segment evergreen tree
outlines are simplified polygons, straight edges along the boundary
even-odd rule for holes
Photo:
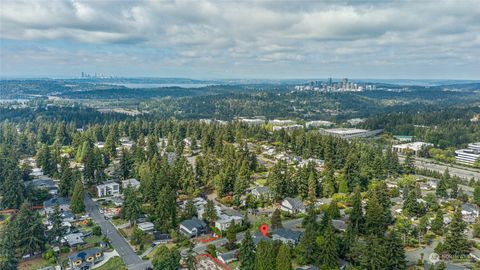
[[[404,162],[403,166],[405,174],[411,174],[415,173],[414,159],[412,151],[407,151]]]
[[[270,187],[271,192],[274,199],[277,200],[284,198],[288,195],[288,185],[289,181],[288,176],[288,170],[286,162],[281,160],[274,165],[269,172],[268,176],[267,181]]]
[[[277,254],[276,261],[276,270],[292,270],[292,261],[290,252],[290,248],[286,245],[282,243]]]
[[[117,153],[116,148],[116,141],[114,129],[111,129],[106,139],[105,144],[103,149],[105,153],[106,153],[112,158],[116,157]]]
[[[234,195],[238,198],[244,194],[246,189],[249,185],[251,180],[249,179],[251,178],[249,166],[247,160],[244,160],[241,165],[240,170],[236,179],[234,187]]]
[[[155,208],[155,212],[157,217],[157,227],[163,232],[167,232],[174,228],[177,224],[177,219],[176,214],[177,216],[176,203],[176,192],[167,185],[161,189]]]
[[[155,255],[152,261],[155,270],[175,270],[179,269],[180,265],[180,252],[176,249],[174,248],[170,249],[163,245],[159,247],[159,248],[155,254]]]
[[[188,199],[185,205],[185,208],[183,216],[184,219],[189,219],[195,216],[197,216],[197,210],[194,203],[192,199],[190,197],[189,201]]]
[[[458,182],[456,178],[455,178],[451,180],[451,190],[450,197],[455,199],[459,198],[459,193]]]
[[[340,217],[340,211],[338,207],[336,199],[335,201],[333,198],[328,208],[328,214],[331,219],[335,219]]]
[[[43,173],[50,176],[53,176],[56,172],[57,171],[56,164],[52,155],[50,147],[47,145],[43,145],[37,154],[37,160],[38,164],[42,169]]]
[[[477,206],[480,206],[480,183],[476,182],[474,187],[473,198],[474,201]]]
[[[308,196],[309,200],[311,203],[315,202],[317,195],[317,181],[314,173],[313,170],[310,173],[308,180]]]
[[[137,217],[138,218],[142,212],[140,203],[140,199],[138,197],[137,190],[129,185],[129,186],[125,188],[123,192],[124,196],[124,203],[122,208],[121,213],[124,219],[128,220],[132,225],[136,224]]]
[[[120,160],[120,171],[123,179],[127,179],[131,176],[132,172],[132,167],[133,163],[130,152],[126,149],[124,149]]]
[[[273,230],[281,228],[283,228],[282,222],[281,213],[279,209],[275,209],[273,213],[272,212],[271,223],[271,227]]]
[[[402,242],[395,231],[393,231],[387,236],[386,241],[386,253],[387,265],[386,269],[397,270],[404,270],[406,267],[405,253],[404,248]]]
[[[69,166],[68,162],[66,158],[62,158],[60,165],[60,181],[59,185],[58,194],[61,197],[68,197],[70,196],[73,184],[72,179],[73,181],[73,174],[72,170]]]
[[[18,259],[16,256],[16,247],[17,239],[16,237],[18,232],[14,222],[10,221],[4,225],[3,230],[0,235],[0,269],[5,270],[17,270]]]
[[[435,218],[433,220],[431,224],[431,229],[435,234],[439,235],[443,235],[444,229],[444,222],[443,224],[444,218],[443,213],[441,209],[438,209],[436,212]]]
[[[388,224],[388,218],[385,216],[383,208],[377,197],[377,194],[373,193],[367,201],[365,219],[365,230],[369,233],[377,235],[382,235],[385,231]]]
[[[254,270],[255,260],[255,246],[251,235],[249,230],[248,229],[245,233],[244,239],[243,239],[239,250],[240,270]]]
[[[334,229],[330,221],[325,230],[323,234],[317,237],[317,244],[320,250],[320,264],[322,269],[333,269],[338,268],[338,260],[339,256],[338,251],[338,245],[336,237],[334,231]]]
[[[403,212],[409,216],[411,217],[416,216],[420,213],[420,206],[418,202],[417,201],[417,197],[416,193],[414,189],[413,189],[409,191],[407,196],[403,203]]]
[[[448,196],[447,191],[447,186],[446,181],[442,178],[438,181],[436,189],[436,194],[438,197],[442,197],[444,198]]]
[[[455,256],[468,254],[469,252],[470,245],[466,236],[464,232],[467,226],[466,225],[462,218],[461,208],[458,206],[454,213],[451,223],[449,224],[448,231],[445,238],[445,250],[451,255]]]
[[[366,237],[366,246],[362,250],[360,258],[359,257],[360,263],[360,269],[370,270],[374,270],[387,269],[388,261],[386,254],[386,249],[383,239],[378,236],[374,235],[370,235]]]
[[[41,221],[40,217],[38,213],[32,210],[32,205],[26,200],[21,206],[21,207],[15,221],[15,226],[18,230],[16,241],[20,251],[20,254],[24,255],[28,254],[32,255],[37,251],[43,251],[46,241],[44,232],[45,230]]]
[[[363,230],[364,219],[362,207],[361,196],[360,188],[358,187],[357,187],[353,196],[352,201],[352,209],[349,216],[348,230],[352,232],[355,235],[362,232]]]
[[[53,212],[49,216],[49,220],[51,224],[52,228],[49,230],[47,234],[50,242],[58,243],[64,235],[65,234],[65,230],[62,225],[62,222],[61,213],[58,205],[56,205]]]
[[[254,269],[257,270],[274,270],[275,268],[275,260],[273,252],[272,246],[269,242],[265,240],[261,240],[258,244],[256,250],[255,261],[255,265]]]
[[[306,264],[311,264],[317,262],[319,250],[316,242],[317,234],[318,236],[315,225],[310,223],[305,227],[304,237],[301,238],[296,248],[296,252],[298,262],[303,265]]]
[[[226,236],[228,243],[227,241],[227,246],[229,250],[231,250],[235,248],[236,234],[236,226],[234,222],[233,221],[227,229]]]
[[[203,214],[203,219],[206,221],[211,225],[218,219],[217,214],[215,210],[214,204],[212,200],[207,200],[207,204],[206,204],[204,213]]]
[[[78,179],[75,184],[75,185],[71,201],[70,208],[71,211],[76,214],[82,213],[85,211],[84,196],[84,188],[81,179]]]
[[[20,175],[18,168],[14,169],[6,172],[6,176],[4,182],[0,184],[2,184],[2,188],[0,189],[2,197],[1,198],[1,206],[6,209],[18,209],[20,206],[24,197],[25,192],[23,183],[21,182]]]
[[[316,213],[314,205],[310,205],[308,206],[307,207],[306,214],[302,221],[302,226],[305,228],[310,224],[314,225],[315,229],[317,226],[317,213]]]

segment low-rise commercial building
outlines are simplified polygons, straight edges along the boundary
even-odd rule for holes
[[[434,146],[432,144],[423,142],[414,142],[410,143],[407,143],[395,145],[392,147],[393,151],[398,153],[405,154],[409,152],[410,152],[414,155],[416,155],[423,149],[430,146]]]
[[[468,145],[468,148],[464,149],[460,149],[455,151],[456,155],[456,161],[459,163],[467,164],[469,165],[473,165],[480,157],[480,143],[472,143]]]
[[[381,133],[383,130],[379,129],[379,130],[370,130],[351,128],[333,128],[331,129],[320,129],[319,132],[324,135],[328,135],[336,137],[338,137],[346,139],[358,138],[367,137],[373,137]]]

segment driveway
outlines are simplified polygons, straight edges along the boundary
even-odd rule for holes
[[[123,260],[128,269],[138,270],[142,270],[146,268],[152,264],[148,261],[143,261],[134,251],[125,239],[116,229],[110,221],[106,220],[99,210],[98,207],[92,199],[86,194],[84,198],[85,207],[87,212],[94,222],[101,227],[102,232],[110,241],[113,247],[118,253]]]

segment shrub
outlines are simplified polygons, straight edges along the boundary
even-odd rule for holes
[[[95,226],[94,228],[93,226],[92,233],[93,235],[100,236],[102,234],[100,226]]]

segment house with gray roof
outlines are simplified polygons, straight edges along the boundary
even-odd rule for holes
[[[256,186],[256,187],[252,189],[251,194],[257,199],[259,199],[261,197],[265,198],[269,198],[271,195],[270,190],[268,187],[260,186]]]
[[[83,239],[83,233],[70,233],[72,234],[65,235],[64,238],[65,242],[67,242],[70,247],[75,247],[73,246],[81,245],[85,243]]]
[[[217,257],[222,263],[227,264],[231,263],[232,262],[237,260],[237,258],[238,250],[234,250],[219,254],[218,253]]]
[[[50,177],[46,176],[42,176],[37,178],[30,181],[25,182],[25,186],[30,186],[35,189],[44,190],[48,192],[50,194],[55,196],[58,192],[58,187]]]
[[[272,239],[268,237],[264,237],[260,232],[257,232],[252,235],[252,239],[256,247],[260,241],[267,241],[271,243],[274,241]]]
[[[193,217],[193,218],[182,221],[179,228],[182,233],[190,237],[196,237],[200,235],[208,233],[208,228],[207,224],[203,221],[195,217]]]
[[[288,197],[284,199],[281,204],[281,210],[293,214],[301,213],[305,213],[306,212],[306,208],[302,201],[296,198],[295,198]]]
[[[70,200],[66,198],[62,197],[57,197],[59,198],[52,198],[48,200],[43,202],[43,206],[42,213],[48,215],[54,211],[56,205],[57,206],[58,204],[60,211],[69,211],[70,209]]]
[[[293,231],[293,230],[281,228],[276,230],[272,232],[272,239],[281,241],[286,244],[290,244],[295,245],[299,242],[302,235],[302,233],[298,231]]]
[[[75,253],[68,257],[69,266],[74,270],[88,270],[93,268],[93,266],[103,260],[104,256],[102,251],[101,250],[97,248],[96,248],[85,250]]]

